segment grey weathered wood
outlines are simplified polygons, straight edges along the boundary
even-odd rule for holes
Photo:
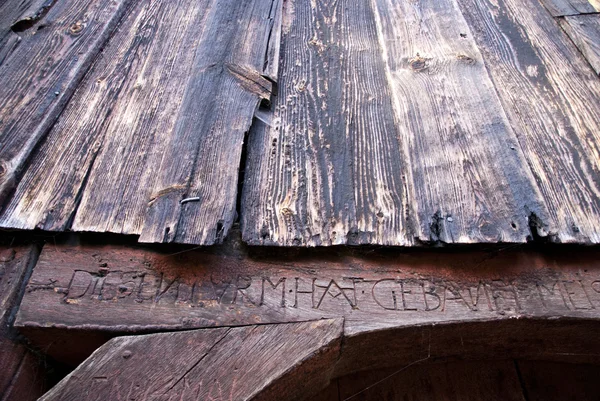
[[[245,134],[249,129],[260,100],[270,98],[272,84],[262,76],[269,44],[269,33],[274,26],[269,20],[273,1],[254,0],[250,1],[224,0],[213,4],[206,19],[202,38],[198,45],[190,79],[183,97],[183,103],[172,132],[168,139],[161,163],[157,165],[157,178],[142,226],[140,242],[170,242],[208,244],[221,242],[235,220],[238,171]],[[200,198],[195,201],[179,204],[184,198]]]
[[[406,220],[405,160],[396,126],[390,90],[378,40],[376,17],[369,1],[317,1],[284,2],[279,88],[267,126],[257,121],[250,135],[242,204],[242,221],[245,240],[252,244],[265,244],[295,246],[303,245],[368,244],[408,245],[413,242]]]
[[[510,144],[524,152],[549,211],[548,219],[532,216],[531,226],[541,236],[548,235],[550,240],[566,242],[586,242],[598,243],[600,239],[600,162],[600,101],[600,80],[555,21],[537,0],[510,0],[490,1],[458,0],[462,8],[511,123],[518,135],[519,144]]]
[[[193,400],[287,400],[306,399],[329,382],[339,351],[342,332],[342,321],[322,320],[313,322],[211,329],[115,338],[100,348],[70,375],[44,396],[41,400],[78,400],[129,399],[150,400],[160,396],[164,399]]]
[[[450,243],[525,242],[529,234],[528,217],[531,213],[544,214],[544,207],[532,175],[517,143],[517,138],[502,107],[470,30],[455,0],[428,0],[416,2],[404,0],[376,0],[378,28],[393,94],[399,132],[406,145],[410,161],[409,176],[410,198],[407,206],[415,222],[414,236],[422,241],[441,241]]]
[[[574,15],[585,13],[591,13],[600,12],[600,2],[597,0],[541,0],[541,1],[551,14],[556,17]]]
[[[157,1],[139,1],[129,12],[119,29],[111,39],[90,70],[26,171],[2,217],[2,226],[26,229],[64,230],[69,228],[70,221],[80,201],[79,214],[74,226],[89,231],[109,231],[121,233],[138,233],[147,207],[165,143],[173,128],[190,75],[196,47],[202,33],[208,1],[179,2],[175,5]]]
[[[561,25],[596,72],[600,76],[600,14],[593,14],[591,15],[568,16],[561,20]]]
[[[120,0],[108,3],[90,0],[72,0],[68,1],[58,1],[34,27],[35,33],[23,38],[17,50],[13,51],[0,67],[0,153],[0,199],[4,199],[17,183],[28,159],[35,147],[52,126],[94,58],[113,30],[127,5],[128,0]]]
[[[32,36],[39,27],[39,22],[56,0],[3,0],[0,4],[0,66],[4,62],[22,41],[23,36]]]
[[[472,355],[489,352],[497,356],[505,353],[532,354],[548,357],[554,353],[593,354],[600,348],[600,336],[589,336],[590,331],[598,330],[600,305],[600,272],[598,252],[593,250],[565,253],[561,251],[541,253],[504,250],[499,253],[480,252],[355,254],[348,252],[333,256],[330,251],[308,255],[249,256],[243,253],[217,253],[196,250],[172,255],[149,250],[111,246],[57,246],[45,247],[33,274],[17,316],[17,326],[49,354],[61,359],[72,346],[56,341],[56,331],[111,334],[118,333],[305,321],[323,318],[345,318],[345,333],[356,350],[370,347],[385,353],[389,338],[410,336],[413,340],[395,344],[397,354],[407,353],[401,358],[421,357],[426,346],[421,347],[423,330],[435,324],[433,351],[443,355],[455,355],[459,348],[446,346],[453,341],[462,342]],[[350,352],[339,369],[358,363]],[[372,333],[386,333],[381,340],[367,341]],[[354,352],[367,365],[371,356]],[[546,344],[544,350],[530,344],[537,342]],[[515,330],[528,335],[511,337]],[[464,332],[451,325],[459,322]]]
[[[181,1],[175,5],[157,1],[138,2],[94,65],[27,171],[2,218],[5,227],[65,230],[73,220],[73,230],[142,234],[141,241],[171,241],[207,244],[221,241],[235,218],[238,167],[244,136],[260,98],[268,98],[271,83],[260,76],[265,62],[270,30],[277,31],[276,18],[269,22],[269,12],[276,13],[277,2],[261,2],[260,6],[236,1],[207,1]],[[183,198],[201,196],[201,201],[179,204]],[[170,234],[165,236],[166,224]]]

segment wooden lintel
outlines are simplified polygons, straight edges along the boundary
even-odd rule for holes
[[[344,332],[348,349],[336,370],[344,375],[356,361],[352,349],[371,349],[372,360],[359,356],[366,366],[381,364],[381,358],[374,357],[392,349],[399,355],[425,357],[430,351],[439,356],[449,357],[469,351],[476,355],[524,353],[549,359],[569,356],[587,360],[598,358],[600,347],[600,329],[600,252],[593,248],[576,248],[575,252],[522,250],[446,252],[410,252],[394,251],[358,253],[350,250],[283,257],[264,252],[261,256],[198,250],[172,254],[137,247],[115,246],[58,246],[44,247],[27,287],[15,324],[35,343],[58,360],[77,363],[109,338],[121,334],[311,321],[322,319],[341,318],[345,320]],[[72,340],[78,332],[89,341],[87,345]],[[414,348],[427,339],[429,346]],[[397,340],[404,336],[417,342]],[[565,338],[578,339],[569,343]]]

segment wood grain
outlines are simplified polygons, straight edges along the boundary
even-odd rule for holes
[[[228,232],[236,217],[237,179],[245,133],[249,130],[253,116],[261,99],[269,99],[271,92],[271,82],[262,76],[268,52],[269,36],[272,26],[270,19],[273,2],[258,0],[247,1],[227,0],[214,3],[207,18],[202,39],[199,43],[180,112],[173,131],[168,139],[143,224],[140,237],[140,242],[176,242],[208,245],[221,242]],[[187,203],[179,204],[184,198],[200,198]]]
[[[536,0],[517,1],[513,0],[487,1],[459,0],[461,6],[507,114],[518,135],[518,144],[512,145],[523,151],[544,199],[549,213],[547,218],[532,216],[530,223],[535,236],[551,241],[599,243],[600,239],[600,179],[600,110],[596,105],[600,104],[600,80],[555,21]]]
[[[541,198],[522,153],[517,145],[517,138],[507,119],[470,30],[455,0],[435,0],[414,2],[405,0],[375,0],[379,33],[394,99],[398,129],[406,144],[410,162],[410,197],[408,206],[415,222],[414,237],[422,241],[439,241],[450,243],[525,242],[529,234],[528,217],[531,213],[545,214]]]
[[[166,333],[141,336],[120,337],[112,340],[98,350],[71,374],[44,396],[41,400],[77,400],[126,399],[149,400],[160,396],[164,399],[193,400],[303,400],[327,385],[339,351],[342,329],[341,321],[322,320],[315,322],[199,330],[176,333]]]
[[[35,147],[47,133],[70,98],[79,82],[94,58],[113,30],[123,13],[128,1],[120,0],[106,4],[102,1],[80,0],[66,0],[55,3],[34,29],[36,34],[23,38],[17,50],[13,51],[0,67],[0,103],[3,107],[0,111],[0,199],[4,200],[17,183],[28,159]]]
[[[138,2],[94,65],[27,171],[2,218],[2,224],[6,227],[64,230],[72,226],[73,230],[142,234],[141,240],[154,242],[171,241],[209,244],[221,241],[235,218],[238,167],[245,132],[250,124],[259,99],[268,97],[271,83],[260,76],[265,61],[270,29],[276,30],[276,19],[270,22],[271,2],[265,2],[258,6],[241,2],[207,1],[180,2],[175,6],[158,1]],[[201,196],[201,201],[179,204],[182,198]]]
[[[597,0],[541,0],[541,1],[551,14],[554,17],[575,15],[580,14],[600,12],[600,2]]]
[[[242,221],[245,241],[252,244],[295,246],[310,246],[346,244],[368,244],[407,245],[413,242],[406,220],[405,162],[396,126],[390,91],[378,41],[376,17],[368,1],[289,1],[284,4],[280,75],[277,95],[273,100],[271,114],[266,123],[256,122],[250,135],[242,204]]]
[[[39,22],[55,2],[54,0],[5,0],[0,3],[0,66],[19,45],[22,41],[22,37],[33,35],[39,26]]]
[[[560,21],[563,28],[599,76],[600,74],[600,14],[593,14],[591,15],[568,16]]]

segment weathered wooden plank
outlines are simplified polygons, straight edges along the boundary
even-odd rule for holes
[[[519,361],[518,365],[527,399],[529,401],[551,401],[574,400],[588,401],[597,400],[600,393],[600,384],[597,379],[600,377],[600,366],[584,364],[568,364],[552,362],[526,361]]]
[[[454,341],[460,341],[476,355],[485,351],[502,354],[512,347],[523,355],[533,351],[539,356],[540,348],[526,348],[533,340],[547,343],[547,352],[580,352],[582,347],[600,348],[600,336],[591,336],[580,326],[597,322],[600,305],[600,269],[597,251],[533,253],[507,250],[499,253],[478,252],[450,253],[369,253],[362,255],[349,252],[333,255],[324,251],[311,255],[247,255],[242,252],[214,253],[198,250],[171,255],[150,250],[111,246],[93,246],[75,247],[57,245],[44,248],[31,279],[17,317],[17,326],[48,353],[62,359],[65,347],[55,341],[56,331],[105,333],[138,332],[304,321],[324,318],[344,318],[346,335],[356,338],[357,350],[389,344],[387,336],[383,341],[363,343],[362,334],[397,328],[406,329],[416,327],[414,333],[387,334],[392,337],[415,336],[418,342],[400,344],[398,354],[422,353],[422,348],[409,348],[420,341],[423,328],[433,324]],[[548,333],[567,329],[563,337],[588,336],[587,340],[553,343],[558,337],[547,337]],[[476,326],[463,332],[455,328],[443,329],[448,323],[492,322],[489,326]],[[440,337],[433,350],[439,353],[457,352],[454,347],[445,348],[444,337]],[[512,338],[516,324],[518,330],[528,330],[529,336]],[[358,363],[349,356],[346,366]],[[534,330],[536,318],[542,327]],[[553,328],[558,316],[563,319]],[[568,324],[566,318],[576,319]]]
[[[0,67],[0,143],[0,199],[4,199],[16,184],[27,160],[35,147],[46,134],[68,101],[92,61],[115,27],[126,7],[127,0],[120,0],[108,3],[88,0],[64,0],[56,2],[35,26],[35,33],[22,39],[17,51],[13,51]]]
[[[277,3],[265,2],[256,7],[243,2],[186,1],[173,5],[158,1],[144,1],[137,4],[85,79],[25,175],[3,217],[2,224],[9,227],[65,230],[73,220],[73,230],[142,234],[141,241],[218,242],[226,234],[234,218],[238,168],[244,134],[260,97],[268,97],[268,88],[271,84],[259,75],[265,61],[270,28],[276,31],[276,21],[269,22],[269,12],[276,13]],[[202,197],[198,202],[179,204],[186,195]],[[167,238],[161,217],[167,217],[172,221]],[[164,180],[178,180],[168,190]],[[181,238],[175,238],[179,226]]]
[[[244,239],[250,243],[293,246],[303,245],[368,244],[406,245],[412,243],[406,221],[405,200],[404,159],[395,125],[392,102],[378,40],[375,15],[369,1],[334,1],[286,1],[284,7],[279,88],[267,126],[258,123],[250,136],[242,205]]]
[[[0,221],[3,226],[26,229],[67,230],[78,205],[82,201],[75,225],[85,230],[110,231],[121,233],[138,233],[147,207],[165,142],[174,125],[190,75],[196,47],[201,36],[209,1],[179,2],[175,5],[157,1],[141,1],[131,8],[120,27],[99,56],[26,171]]]
[[[596,72],[600,76],[600,14],[593,14],[591,15],[568,16],[560,21],[561,25]]]
[[[12,326],[18,303],[23,293],[25,282],[31,272],[37,251],[35,246],[23,246],[9,247],[2,245],[0,249],[0,398],[4,401],[25,401],[37,399],[44,391],[44,378],[40,362],[18,339],[15,331]]]
[[[269,35],[274,26],[269,19],[275,0],[269,1],[254,0],[242,2],[235,0],[221,0],[211,6],[191,72],[191,77],[183,97],[183,104],[159,166],[157,177],[141,229],[140,242],[170,242],[206,244],[220,243],[233,224],[236,214],[237,180],[244,136],[251,126],[252,119],[261,99],[269,99],[271,92],[271,82],[262,76],[268,53]],[[179,201],[190,198],[195,200],[185,203]],[[75,227],[84,227],[80,222]]]
[[[554,17],[575,15],[580,14],[600,12],[600,2],[597,0],[541,0],[541,1],[551,14]]]
[[[0,3],[0,66],[18,46],[21,42],[23,36],[29,36],[33,35],[39,26],[35,26],[44,16],[55,2],[55,0],[5,0]]]
[[[525,242],[529,234],[528,217],[531,213],[545,213],[541,198],[529,169],[488,74],[481,55],[456,0],[435,0],[414,2],[405,0],[377,0],[379,31],[395,103],[400,134],[405,140],[410,160],[410,194],[409,207],[415,221],[414,236],[422,241],[440,241],[453,243],[502,242]]]
[[[120,337],[112,340],[98,350],[70,375],[44,396],[41,400],[71,400],[136,399],[145,400],[154,398],[186,400],[281,400],[295,400],[306,399],[328,383],[339,351],[342,332],[342,321],[322,320],[314,322],[198,330],[179,333],[166,333],[143,336]]]
[[[548,207],[548,219],[532,216],[530,224],[539,237],[547,235],[549,240],[568,242],[600,242],[600,236],[600,165],[600,107],[600,80],[558,25],[537,0],[512,0],[490,1],[459,0],[498,93],[518,136],[519,143],[513,145],[523,151]]]
[[[451,363],[403,366],[382,370],[356,373],[339,379],[340,400],[354,399],[364,401],[387,400],[437,401],[448,401],[453,400],[470,401],[491,400],[524,401],[522,390],[514,363],[510,361],[495,361],[467,362],[462,361]]]

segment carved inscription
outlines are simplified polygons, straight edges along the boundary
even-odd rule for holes
[[[62,302],[73,305],[93,303],[104,304],[118,304],[131,302],[175,307],[196,308],[232,307],[237,308],[304,309],[328,311],[348,311],[375,310],[403,313],[442,313],[459,310],[469,312],[524,313],[531,308],[544,311],[589,311],[600,307],[600,280],[578,279],[530,280],[482,280],[476,283],[462,283],[432,278],[382,277],[384,278],[297,276],[259,276],[239,275],[226,279],[216,279],[211,276],[193,280],[171,277],[149,271],[108,271],[93,273],[83,270],[74,270],[67,286],[60,287],[56,281],[41,282],[31,281],[28,286],[28,292],[51,289],[62,295]]]

